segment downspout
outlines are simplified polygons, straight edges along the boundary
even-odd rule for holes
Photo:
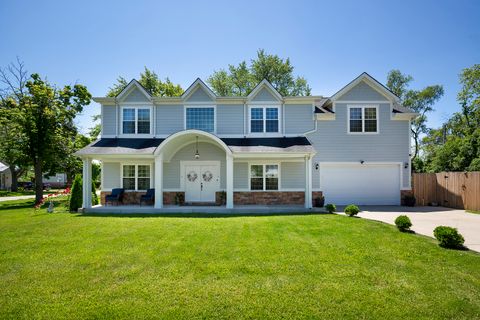
[[[282,131],[284,137],[285,135],[285,104],[283,99],[282,104]]]
[[[119,107],[118,102],[116,97],[114,98],[115,100],[116,116],[116,138],[118,138],[119,132],[120,119],[119,118]],[[102,120],[103,122],[103,119]]]

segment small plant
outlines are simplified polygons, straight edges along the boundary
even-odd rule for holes
[[[325,207],[326,210],[331,214],[335,212],[336,211],[336,207],[335,204],[327,204]]]
[[[360,211],[359,207],[355,205],[351,204],[352,205],[348,205],[345,209],[344,212],[351,217],[352,217],[358,214]]]
[[[69,204],[69,211],[72,212],[77,212],[80,207],[81,209],[83,200],[82,191],[82,176],[78,174],[75,177],[74,181],[72,186],[70,199]]]
[[[316,197],[315,200],[315,207],[323,207],[324,205],[325,199],[323,195]]]
[[[412,225],[412,224],[408,216],[404,215],[399,215],[395,220],[395,224],[397,227],[401,232],[405,232],[409,230]]]
[[[434,237],[438,240],[441,247],[448,248],[458,249],[463,247],[464,240],[463,236],[459,233],[456,228],[445,226],[439,226],[434,229]]]
[[[175,195],[175,204],[178,205],[184,205],[185,198],[184,200],[184,194],[180,192],[177,192]]]
[[[225,191],[221,191],[219,195],[220,205],[225,205],[226,203],[226,193]]]
[[[92,181],[92,205],[98,205],[99,203],[98,194],[97,196],[96,189],[96,183]]]
[[[416,198],[412,195],[407,194],[407,196],[406,194],[403,200],[405,206],[414,207],[416,203]]]

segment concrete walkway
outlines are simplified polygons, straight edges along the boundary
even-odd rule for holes
[[[0,202],[7,201],[15,200],[30,199],[34,199],[35,197],[35,195],[26,195],[22,196],[16,196],[0,197]]]
[[[464,245],[470,249],[475,251],[480,252],[480,215],[468,213],[463,210],[440,207],[410,207],[388,206],[364,206],[358,216],[368,219],[380,221],[394,225],[394,221],[398,215],[407,215],[411,220],[413,225],[411,229],[417,233],[428,236],[433,237],[433,231],[437,226],[441,225],[453,227],[458,229],[465,239]]]

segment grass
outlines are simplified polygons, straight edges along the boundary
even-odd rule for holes
[[[474,214],[480,214],[480,211],[478,210],[466,210],[466,212]]]
[[[290,215],[224,218],[179,217],[85,216],[67,213],[57,207],[57,213],[47,214],[44,209],[33,211],[31,201],[0,202],[0,318],[24,319],[105,318],[141,319],[148,318],[303,318],[392,319],[398,318],[471,319],[480,318],[480,255],[467,251],[446,250],[439,247],[434,239],[399,232],[392,226],[367,220],[335,215]]]

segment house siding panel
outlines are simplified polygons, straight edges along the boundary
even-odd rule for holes
[[[278,99],[270,93],[267,89],[264,88],[258,92],[253,98],[252,101],[258,102],[261,101],[278,101]]]
[[[387,103],[379,105],[379,134],[347,134],[347,104],[343,103],[336,103],[336,119],[331,121],[319,121],[317,131],[306,136],[312,143],[317,152],[312,162],[357,162],[361,160],[376,162],[402,162],[404,163],[409,161],[409,121],[390,120],[390,105]],[[408,183],[410,170],[402,167],[403,188],[409,187]],[[319,188],[319,171],[314,169],[313,172],[313,188]]]
[[[102,190],[108,190],[113,188],[117,188],[121,187],[121,172],[120,163],[118,162],[104,162],[103,165],[103,170],[101,174],[103,175],[103,181]]]
[[[145,102],[149,103],[150,102],[148,98],[139,90],[136,88],[135,88],[126,96],[122,102]]]
[[[285,115],[285,134],[302,134],[306,132],[314,129],[314,125],[312,105],[285,105],[284,109]]]
[[[338,99],[338,101],[388,101],[388,99],[377,91],[364,82],[361,82],[355,86],[350,90]]]
[[[243,105],[218,105],[216,109],[217,115],[216,114],[217,124],[217,134],[243,134],[244,120],[244,109]]]
[[[168,135],[180,131],[184,129],[184,109],[183,105],[163,105],[159,106],[156,106],[156,135]]]
[[[116,106],[102,106],[102,135],[115,135],[117,134],[116,129],[116,125],[117,121],[116,118],[117,110]]]
[[[188,102],[213,102],[212,98],[203,90],[203,89],[199,88],[191,94],[186,101]]]
[[[234,165],[234,189],[248,189],[248,163],[246,162],[235,162]]]
[[[281,189],[305,189],[305,162],[282,162],[280,166],[281,167],[280,171]]]

